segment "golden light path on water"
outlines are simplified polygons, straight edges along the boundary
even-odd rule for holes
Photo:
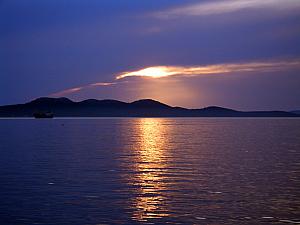
[[[135,151],[137,151],[135,171],[136,177],[134,177],[135,182],[139,185],[137,197],[133,201],[133,206],[135,210],[132,216],[134,220],[141,221],[146,221],[152,218],[161,218],[169,215],[166,207],[165,198],[162,192],[166,190],[163,174],[167,166],[165,158],[166,149],[168,142],[166,126],[163,125],[164,119],[159,119],[143,118],[138,121],[135,128],[138,135],[139,141],[136,147]]]

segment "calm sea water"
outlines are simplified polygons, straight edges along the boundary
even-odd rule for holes
[[[0,224],[10,225],[27,224],[69,225],[98,224],[274,224],[292,224],[300,221],[300,119],[199,119],[137,118],[135,119],[5,119],[0,120]]]

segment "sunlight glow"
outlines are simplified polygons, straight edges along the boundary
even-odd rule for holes
[[[133,76],[144,77],[159,78],[173,76],[178,75],[187,76],[191,76],[211,74],[219,74],[241,72],[269,72],[280,71],[284,69],[288,69],[296,67],[300,67],[300,60],[290,60],[288,61],[278,61],[258,62],[254,62],[234,64],[217,64],[211,65],[190,67],[172,66],[162,66],[150,67],[135,71],[122,73],[116,77],[117,80],[122,79],[126,77],[135,77]]]
[[[137,197],[133,202],[135,210],[133,214],[133,219],[142,222],[144,222],[151,218],[161,218],[169,215],[165,202],[166,202],[166,198],[163,193],[168,189],[165,182],[165,173],[167,173],[166,150],[168,147],[168,131],[166,130],[165,119],[160,119],[144,118],[139,120],[136,126],[136,131],[140,141],[138,143],[135,149],[137,158],[134,160],[136,163],[136,176],[133,178],[138,186],[139,193]]]
[[[124,73],[116,77],[116,79],[120,79],[124,78],[128,76],[142,76],[146,77],[159,78],[173,75],[177,74],[176,67],[158,66],[156,67],[150,67],[137,71]]]
[[[120,81],[121,79],[133,77],[145,77],[158,79],[159,78],[163,78],[175,76],[196,76],[214,74],[222,74],[245,73],[254,72],[258,73],[263,72],[275,72],[284,71],[297,68],[300,69],[300,59],[294,58],[296,59],[282,60],[273,60],[253,62],[238,63],[216,64],[207,65],[189,66],[155,66],[149,67],[134,71],[121,73],[115,77],[115,82],[102,82],[94,83],[78,87],[68,89],[58,92],[54,93],[48,96],[58,97],[65,96],[84,90],[97,87],[106,87],[114,85],[119,85],[120,83],[131,82],[129,81]]]

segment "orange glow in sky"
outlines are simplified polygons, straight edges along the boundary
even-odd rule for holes
[[[142,76],[147,77],[158,78],[170,76],[178,74],[178,67],[177,67],[157,66],[155,67],[149,67],[138,71],[128,72],[122,74],[116,77],[116,79],[121,79],[126,77],[137,76]]]
[[[117,80],[122,79],[126,77],[135,77],[133,76],[144,77],[159,78],[172,76],[179,75],[188,76],[192,76],[210,74],[219,74],[239,72],[265,72],[278,71],[291,68],[300,66],[300,60],[295,59],[297,60],[281,61],[257,62],[240,63],[232,64],[215,64],[211,65],[183,67],[181,66],[158,66],[150,67],[135,71],[129,72],[125,72],[121,74],[116,77]]]
[[[169,84],[166,80],[170,77],[177,76],[189,77],[216,74],[221,75],[237,73],[262,72],[268,72],[285,71],[291,69],[300,68],[300,59],[283,60],[274,60],[255,62],[233,63],[190,66],[153,66],[134,71],[124,72],[116,76],[114,82],[99,82],[68,89],[52,94],[53,97],[59,97],[68,95],[91,88],[100,87],[104,87],[121,85],[124,82],[131,82],[130,80],[126,81],[121,80],[125,78],[140,77],[154,78],[152,79],[144,80],[138,85],[143,87],[139,89],[138,95],[147,98],[147,96],[152,96],[159,100],[171,102],[174,99],[179,99],[178,96],[175,98],[176,94],[174,93],[170,95]],[[176,84],[176,89],[180,90],[180,97],[189,98],[194,98],[191,89],[186,87],[182,84]],[[163,80],[166,82],[157,82]],[[166,78],[164,79],[157,79],[159,78]],[[174,89],[174,84],[172,86]]]

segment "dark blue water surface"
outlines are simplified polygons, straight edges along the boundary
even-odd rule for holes
[[[292,224],[300,221],[300,119],[202,119],[198,118],[188,119],[151,118],[81,119],[0,119],[0,224],[8,225],[29,224],[67,225],[104,224],[280,224]]]

